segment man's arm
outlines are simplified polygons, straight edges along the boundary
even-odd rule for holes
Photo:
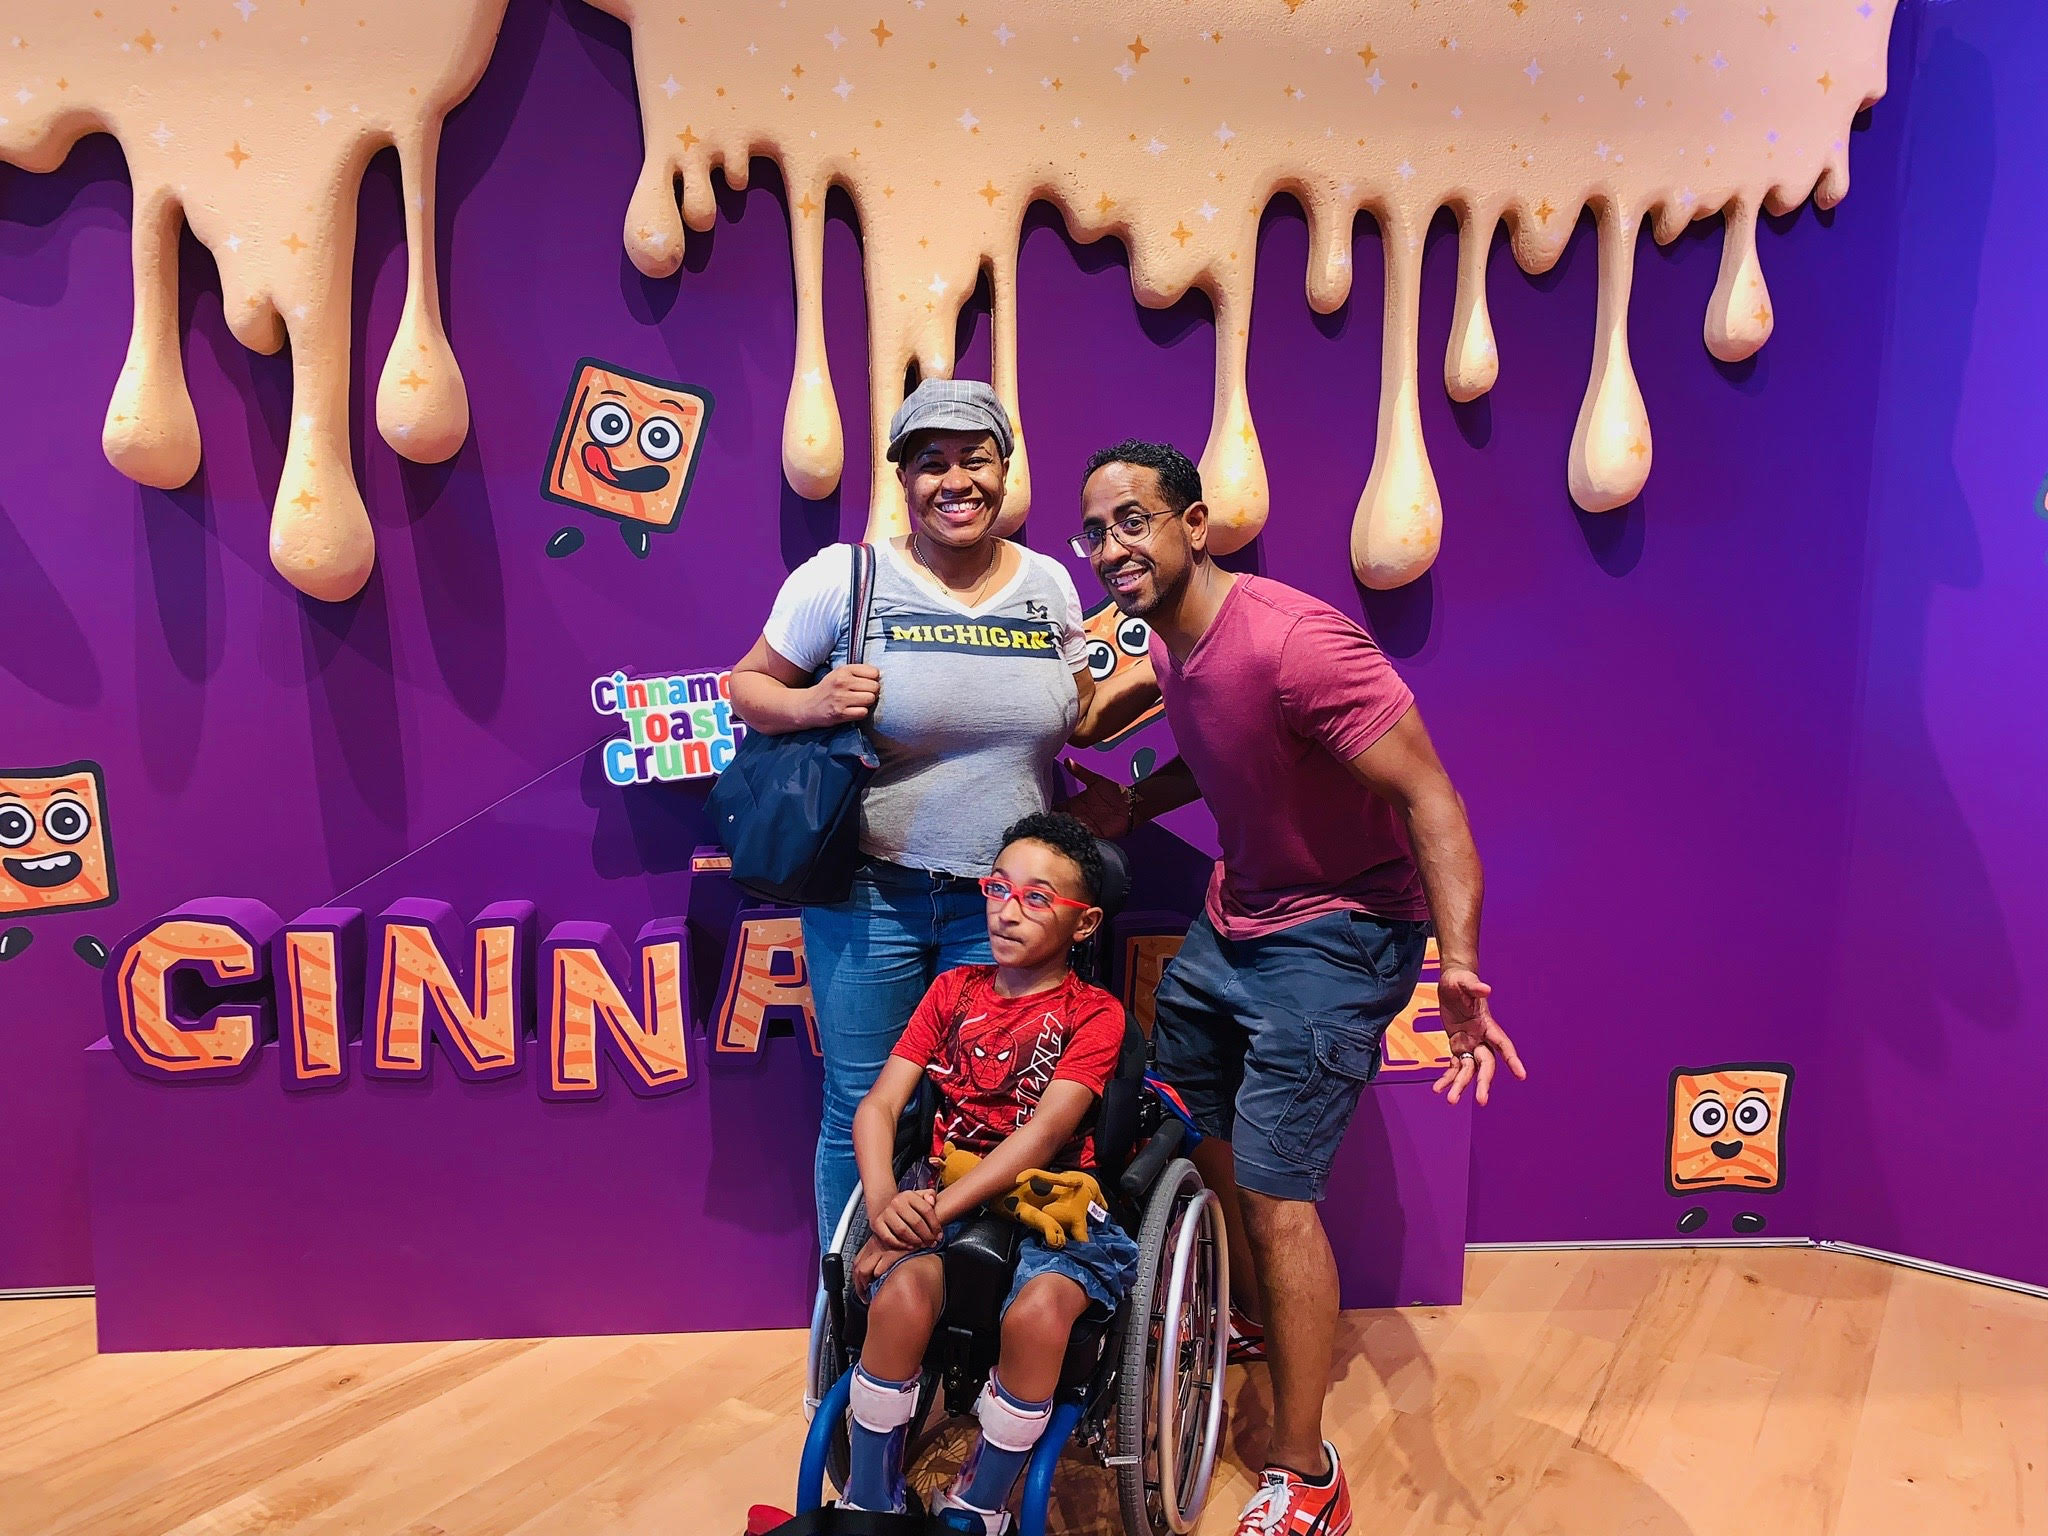
[[[1044,1168],[1079,1128],[1096,1095],[1080,1082],[1057,1078],[1048,1084],[1031,1119],[1020,1126],[969,1172],[939,1193],[935,1218],[943,1225],[1012,1190],[1020,1173]]]
[[[1161,699],[1151,661],[1146,657],[1105,683],[1097,684],[1086,669],[1074,673],[1079,693],[1080,712],[1068,742],[1075,747],[1086,747],[1110,739],[1129,727]]]
[[[1454,1104],[1475,1076],[1477,1102],[1486,1104],[1498,1054],[1518,1079],[1527,1075],[1510,1039],[1492,1019],[1487,1001],[1491,989],[1478,974],[1479,929],[1484,885],[1483,872],[1462,801],[1435,752],[1418,710],[1411,706],[1396,724],[1347,764],[1358,779],[1395,807],[1405,823],[1437,932],[1441,965],[1438,987],[1439,1004],[1453,1050],[1453,1061],[1436,1085]]]
[[[1129,787],[1093,770],[1071,757],[1065,760],[1066,767],[1081,781],[1082,790],[1060,807],[1082,819],[1099,837],[1120,838],[1141,824],[1200,798],[1200,791],[1184,759],[1177,756],[1159,769]]]

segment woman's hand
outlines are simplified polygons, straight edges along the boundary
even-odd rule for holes
[[[812,729],[869,719],[878,701],[881,675],[875,666],[864,664],[846,664],[833,670],[817,683],[804,691],[806,700],[805,711]]]

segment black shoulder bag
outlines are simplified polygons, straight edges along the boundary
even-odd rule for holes
[[[716,834],[732,859],[732,877],[747,891],[766,900],[798,905],[830,904],[847,898],[859,860],[860,799],[880,762],[863,722],[847,722],[774,736],[750,730],[714,783],[708,802]],[[848,611],[850,664],[862,663],[875,579],[875,551],[864,543],[853,546]]]

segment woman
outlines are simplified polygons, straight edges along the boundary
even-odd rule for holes
[[[832,544],[790,574],[773,606],[763,634],[731,676],[732,703],[750,729],[775,734],[868,718],[882,764],[862,799],[861,846],[865,858],[848,900],[803,911],[802,926],[824,1057],[824,1112],[814,1168],[820,1242],[827,1245],[858,1179],[851,1144],[851,1121],[917,1002],[940,970],[992,960],[978,879],[990,869],[1005,826],[1051,805],[1056,757],[1064,744],[1085,745],[1111,734],[1142,708],[1149,667],[1098,692],[1086,667],[1082,611],[1072,580],[1058,562],[996,535],[1014,433],[1003,405],[987,383],[929,379],[895,412],[887,452],[905,489],[911,532],[877,545],[875,587],[863,665],[847,665],[850,549]]]

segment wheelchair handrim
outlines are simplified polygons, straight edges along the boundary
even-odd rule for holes
[[[1217,1315],[1222,1294],[1218,1271],[1223,1264],[1216,1196],[1204,1187],[1193,1196],[1178,1221],[1172,1248],[1173,1263],[1163,1311],[1155,1377],[1153,1422],[1161,1514],[1176,1536],[1191,1530],[1206,1501],[1221,1424],[1222,1394],[1215,1388],[1221,1377],[1226,1334],[1221,1349],[1214,1328],[1204,1351],[1207,1366],[1184,1399],[1180,1363],[1183,1321],[1193,1265],[1203,1263],[1208,1273],[1195,1283],[1209,1293],[1211,1318]],[[1184,1442],[1188,1408],[1197,1394],[1206,1396],[1201,1452],[1189,1463]],[[1185,1491],[1180,1486],[1184,1470],[1193,1474],[1193,1486]]]
[[[816,1292],[808,1337],[803,1413],[805,1422],[810,1423],[822,1398],[822,1390],[819,1386],[821,1375],[821,1355],[827,1344],[827,1299],[822,1283]]]

